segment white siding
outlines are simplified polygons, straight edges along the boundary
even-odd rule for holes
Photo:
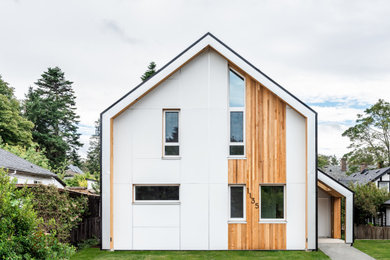
[[[306,154],[305,140],[306,136],[305,131],[306,124],[304,118],[294,110],[287,105],[286,114],[286,179],[287,183],[286,188],[286,195],[287,207],[286,212],[287,216],[286,239],[286,245],[287,249],[296,250],[300,250],[305,249],[305,224],[306,220],[305,211],[305,187],[306,163],[305,152]]]
[[[48,185],[53,185],[59,188],[64,188],[64,186],[54,178],[50,177],[41,177],[33,175],[17,174],[13,174],[9,177],[17,179],[17,184],[34,184],[36,180],[37,181],[41,184]]]
[[[207,51],[196,58],[114,120],[114,249],[227,249],[227,167],[228,115],[227,111],[228,73],[227,61],[213,51]],[[180,184],[180,205],[140,205],[132,203],[131,187],[135,184]],[[180,159],[162,159],[162,133],[163,117],[162,111],[166,108],[180,108],[179,128],[180,148]],[[109,243],[103,243],[103,248],[109,247]]]

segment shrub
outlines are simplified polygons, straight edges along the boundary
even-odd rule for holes
[[[77,226],[77,224],[81,222],[83,214],[88,209],[88,198],[84,196],[71,197],[67,191],[61,192],[53,185],[48,186],[42,185],[38,185],[30,189],[33,195],[33,206],[39,217],[43,219],[43,223],[40,223],[40,227],[48,233],[55,233],[60,242],[69,242],[70,234],[72,229]]]
[[[11,181],[6,172],[0,168],[0,259],[47,259],[51,258],[58,259],[65,259],[70,257],[75,251],[74,247],[69,246],[65,244],[60,243],[53,233],[46,234],[43,230],[39,228],[39,224],[42,223],[42,219],[38,219],[36,213],[33,208],[33,199],[32,195],[26,188],[18,190],[15,186],[15,181]]]

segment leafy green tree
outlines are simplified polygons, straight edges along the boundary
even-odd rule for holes
[[[155,62],[152,61],[148,66],[148,68],[146,72],[141,76],[142,81],[144,81],[151,77],[151,76],[155,74],[156,70],[156,66]]]
[[[379,212],[382,204],[386,201],[390,199],[390,193],[385,189],[380,189],[376,187],[374,183],[370,183],[362,185],[351,185],[351,189],[355,191],[354,198],[354,206],[358,215],[355,217],[355,221],[359,224],[365,224],[367,218],[373,218],[377,217],[377,212]]]
[[[32,142],[32,135],[31,131],[33,127],[33,123],[28,120],[21,115],[21,107],[19,102],[14,95],[14,88],[9,87],[8,83],[4,81],[0,74],[0,137],[2,141],[11,145],[20,145],[29,146]]]
[[[93,174],[99,174],[100,172],[100,133],[99,135],[100,120],[95,121],[95,131],[94,135],[91,136],[90,141],[90,145],[87,154],[87,159],[85,165],[88,171]]]
[[[34,123],[33,134],[33,140],[38,143],[39,147],[44,150],[52,168],[60,167],[66,160],[76,165],[80,166],[80,159],[76,152],[82,145],[79,140],[80,134],[76,132],[78,129],[79,117],[76,113],[75,95],[72,86],[73,82],[66,80],[64,74],[59,67],[50,68],[42,74],[40,79],[35,83],[36,89],[30,88],[26,96],[25,105],[25,116]]]
[[[351,127],[341,135],[346,136],[350,139],[351,143],[349,147],[354,150],[346,156],[350,165],[363,163],[370,164],[374,163],[383,166],[390,166],[390,103],[389,103],[381,99],[372,106],[366,109],[363,114],[358,114],[355,126]]]
[[[317,159],[318,163],[318,167],[322,169],[324,169],[324,167],[329,165],[329,157],[325,155],[319,154],[318,153],[318,157]]]

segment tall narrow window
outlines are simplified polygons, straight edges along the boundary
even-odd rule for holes
[[[234,71],[230,69],[229,72],[229,100],[230,122],[230,137],[229,154],[232,156],[243,156],[245,153],[245,82],[244,78]]]
[[[277,185],[265,185],[260,187],[260,205],[261,203],[260,212],[260,220],[283,220],[285,217],[284,201],[285,199],[285,186]]]
[[[164,143],[163,152],[165,157],[175,157],[179,156],[180,149],[179,148],[179,110],[164,110]]]
[[[230,212],[230,220],[235,221],[244,221],[245,219],[245,186],[241,185],[230,185],[229,188],[230,206],[229,204]]]

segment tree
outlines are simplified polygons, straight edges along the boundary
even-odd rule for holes
[[[12,145],[16,145],[29,146],[32,142],[32,133],[31,133],[34,124],[22,116],[20,104],[14,95],[14,88],[9,87],[8,83],[4,81],[0,74],[0,139],[5,143]]]
[[[100,126],[100,120],[96,120],[98,121],[95,121],[95,132],[90,138],[90,145],[87,154],[87,159],[85,165],[88,171],[92,174],[99,174],[100,172],[100,134],[99,130]]]
[[[322,169],[326,166],[333,165],[338,165],[339,163],[338,159],[337,159],[336,155],[329,156],[327,155],[318,154],[318,167]]]
[[[79,140],[80,134],[76,132],[78,129],[79,117],[76,113],[76,107],[74,91],[72,87],[73,82],[66,80],[64,74],[59,67],[50,68],[42,74],[40,79],[34,84],[38,87],[34,89],[30,87],[25,102],[25,116],[35,124],[33,131],[33,140],[38,143],[39,147],[44,150],[52,168],[60,167],[64,162],[69,161],[76,165],[80,165],[80,160],[77,151],[82,145]]]
[[[381,167],[390,165],[390,103],[380,99],[377,103],[365,110],[363,114],[358,114],[355,126],[351,127],[341,135],[349,137],[351,143],[349,147],[353,149],[353,151],[346,155],[349,164],[359,164],[364,163],[368,164],[375,163],[381,166]]]
[[[149,65],[147,70],[141,77],[142,81],[144,81],[151,77],[154,73],[155,75],[156,69],[155,71],[156,66],[155,62],[151,61]]]
[[[355,191],[354,198],[354,206],[358,215],[355,217],[355,221],[359,224],[366,224],[366,220],[371,218],[375,218],[380,210],[381,205],[390,198],[390,193],[384,189],[380,189],[376,187],[374,183],[370,183],[362,185],[351,185],[351,189]]]

